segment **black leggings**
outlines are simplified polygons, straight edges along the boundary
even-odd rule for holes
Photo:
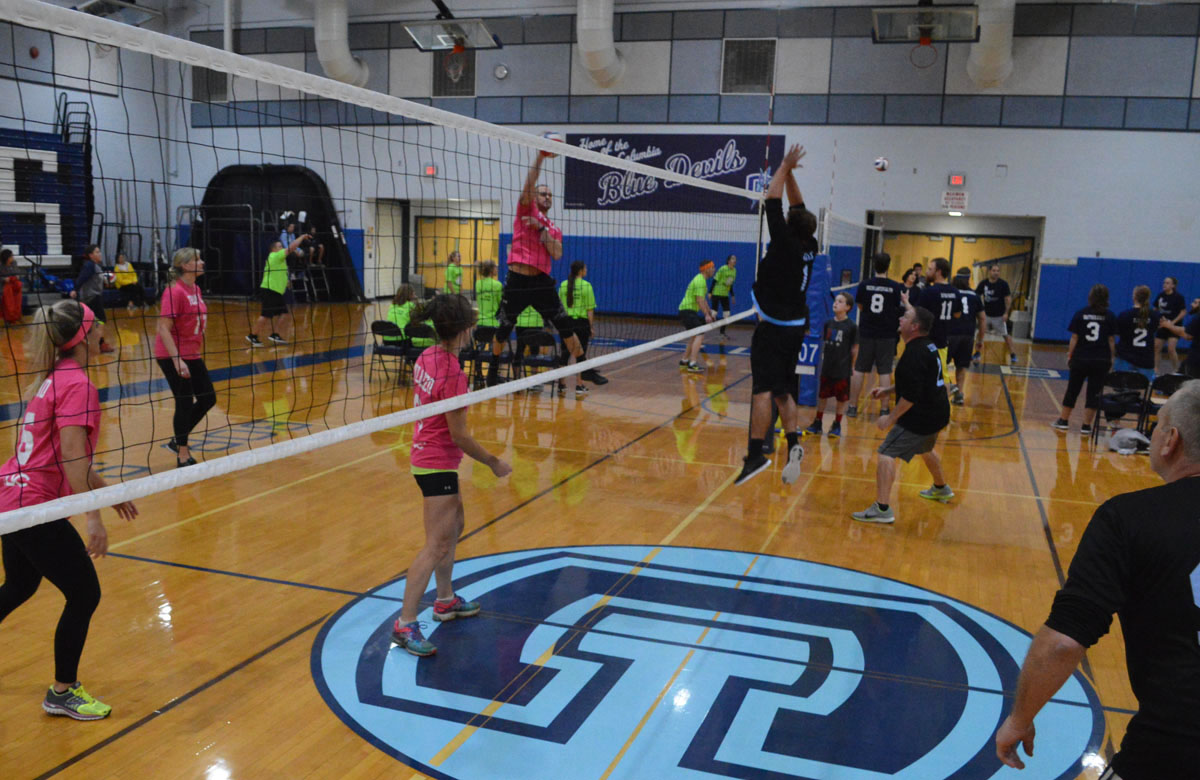
[[[0,536],[5,579],[0,588],[0,622],[35,594],[44,576],[67,598],[55,634],[55,681],[65,683],[78,682],[78,667],[87,635],[91,618],[100,600],[101,592],[95,569],[81,537],[66,519],[62,519]]]
[[[203,359],[185,359],[191,378],[180,377],[172,359],[162,358],[157,361],[165,376],[175,399],[176,405],[173,420],[174,438],[177,446],[188,446],[188,436],[216,403],[215,391]]]
[[[131,303],[138,306],[146,306],[146,301],[145,292],[140,283],[126,285],[118,288],[123,304],[127,306]]]
[[[714,318],[720,319],[723,316],[728,316],[733,313],[730,304],[730,296],[726,295],[722,296],[713,294],[712,299]],[[726,326],[722,325],[719,331],[722,335],[726,333]],[[724,315],[721,314],[723,309]]]
[[[1068,386],[1062,402],[1064,407],[1074,408],[1079,394],[1086,379],[1087,389],[1085,403],[1085,409],[1097,409],[1104,381],[1111,367],[1111,362],[1107,360],[1085,359],[1072,360],[1069,366]]]
[[[586,353],[591,335],[590,321],[586,318],[572,318],[570,328],[561,334],[563,341],[560,345],[560,354],[563,365],[567,364],[570,353],[566,346],[565,341],[572,333],[578,338],[581,352],[576,361],[582,361],[586,359]]]

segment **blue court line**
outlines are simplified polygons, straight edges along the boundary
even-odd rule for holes
[[[977,686],[949,684],[939,680],[909,677],[895,674],[883,674],[862,669],[816,664],[740,650],[716,647],[701,647],[706,651],[773,661],[790,662],[809,668],[857,674],[870,678],[910,684],[1002,695],[1008,698],[1014,697],[1015,693]],[[360,592],[195,565],[119,553],[110,553],[113,557],[260,582],[351,596],[357,598],[367,598],[401,604],[402,597],[380,595],[377,588],[364,592]],[[590,626],[571,625],[554,621],[535,621],[519,616],[489,609],[488,616],[495,619],[538,626],[544,626],[587,634],[593,634],[640,641],[666,646],[696,649],[696,643],[649,637],[636,637]],[[1103,711],[1131,715],[1136,714],[1136,710],[1102,705]],[[1053,698],[1048,702],[1080,707],[1091,707],[1088,703]],[[422,606],[432,606],[432,601],[422,600]],[[699,625],[697,621],[688,619],[681,622]],[[78,756],[69,763],[73,763],[84,756]]]
[[[361,356],[365,351],[365,347],[361,345],[351,347],[236,365],[210,371],[210,377],[214,383],[242,378],[258,374],[267,374],[282,370],[293,370],[303,367]],[[162,392],[169,392],[169,387],[164,377],[159,379],[137,381],[99,388],[99,397],[101,404],[140,397]],[[18,418],[25,406],[22,402],[0,405],[0,422]]]

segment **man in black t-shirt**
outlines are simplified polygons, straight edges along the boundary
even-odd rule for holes
[[[975,292],[983,300],[987,331],[998,333],[1004,338],[1009,354],[1010,364],[1016,364],[1017,358],[1013,341],[1008,329],[1008,322],[1012,300],[1011,291],[1007,282],[1000,277],[1001,268],[999,263],[993,263],[989,266],[987,278],[978,285]]]
[[[1103,777],[1107,780],[1160,780],[1195,777],[1200,760],[1200,514],[1195,498],[1200,490],[1200,382],[1189,382],[1174,394],[1160,411],[1149,449],[1150,466],[1167,484],[1116,496],[1100,506],[1082,536],[1064,584],[1056,596],[1049,616],[1030,647],[1023,665],[1012,710],[996,734],[997,756],[1008,766],[1024,768],[1016,746],[1020,742],[1032,756],[1035,715],[1069,678],[1089,648],[1108,632],[1114,612],[1121,622],[1130,685],[1138,701],[1138,710],[1129,723],[1121,746]]]
[[[900,321],[899,336],[907,344],[897,366],[895,387],[877,387],[871,393],[875,398],[895,390],[896,402],[891,413],[878,419],[877,426],[882,430],[890,430],[878,450],[876,502],[865,510],[851,514],[854,519],[874,523],[894,523],[896,511],[889,505],[890,493],[897,472],[896,458],[909,462],[914,455],[920,455],[933,476],[933,486],[919,493],[920,497],[945,503],[955,495],[946,482],[939,458],[933,451],[940,431],[949,423],[950,411],[939,352],[927,335],[934,321],[932,314],[921,306],[908,306]]]
[[[1153,307],[1158,316],[1175,325],[1179,325],[1184,315],[1186,304],[1184,297],[1177,289],[1178,281],[1175,277],[1166,277],[1163,282],[1162,292],[1153,300]],[[1168,357],[1172,367],[1172,372],[1178,371],[1180,362],[1177,352],[1178,336],[1164,327],[1156,331],[1154,344],[1155,364],[1165,342],[1167,347]]]
[[[879,252],[873,258],[874,276],[859,284],[855,298],[859,311],[859,351],[855,362],[850,391],[850,405],[847,410],[847,417],[857,417],[857,408],[863,385],[868,374],[874,369],[878,375],[878,385],[883,386],[890,384],[897,343],[897,329],[902,310],[901,295],[905,286],[887,277],[891,262],[890,254]],[[882,401],[881,415],[889,414],[887,398]]]
[[[909,301],[913,305],[919,305],[928,310],[935,318],[929,333],[929,338],[937,347],[943,368],[948,365],[948,356],[949,326],[956,313],[961,313],[958,291],[948,283],[951,270],[950,262],[945,258],[935,258],[929,262],[926,275],[927,285],[917,301]]]
[[[970,270],[963,266],[955,276],[952,285],[958,291],[959,301],[959,308],[949,326],[948,346],[947,353],[949,362],[955,365],[955,382],[950,402],[955,405],[964,405],[963,387],[966,380],[972,359],[972,346],[983,341],[985,324],[985,317],[981,300],[969,287]]]
[[[765,194],[764,210],[770,234],[770,243],[757,271],[751,294],[760,317],[751,341],[752,400],[748,451],[741,471],[733,484],[740,485],[771,465],[762,450],[770,423],[772,401],[778,409],[788,446],[788,460],[782,472],[783,481],[789,485],[799,478],[803,450],[800,444],[795,398],[796,368],[808,325],[807,292],[814,260],[819,249],[815,238],[816,218],[806,207],[792,172],[804,155],[802,146],[792,145],[772,178]],[[786,185],[790,206],[785,220],[782,207],[782,196]]]

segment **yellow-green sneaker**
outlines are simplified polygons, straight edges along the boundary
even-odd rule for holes
[[[50,686],[42,705],[45,712],[51,715],[64,715],[74,719],[87,721],[103,719],[111,713],[112,708],[96,699],[86,692],[81,683],[77,682],[64,693],[58,693]]]

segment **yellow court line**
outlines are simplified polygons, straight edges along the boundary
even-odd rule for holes
[[[779,531],[788,517],[790,516],[801,499],[811,485],[815,480],[816,473],[811,473],[805,485],[799,490],[775,524],[771,531],[760,548],[760,554],[764,553]]]
[[[284,484],[180,520],[176,522],[110,545],[108,549],[114,551],[126,546],[187,524],[291,488],[302,483],[314,480],[345,468],[350,467],[395,450],[401,443],[396,443],[381,450],[304,477],[296,479]]]
[[[711,493],[670,532],[659,543],[660,547],[669,545],[703,512],[710,506],[712,502],[726,490],[740,473],[736,470]]]
[[[666,694],[673,686],[678,677],[686,667],[695,650],[688,651],[676,669],[642,717],[605,771],[598,780],[607,780],[619,764],[625,754],[632,745]],[[743,579],[757,563],[760,557],[756,554],[742,574]],[[700,646],[712,626],[706,626],[694,643]],[[710,620],[715,621],[722,615],[722,611],[717,611]],[[734,589],[740,589],[743,580],[739,580],[735,585]]]

